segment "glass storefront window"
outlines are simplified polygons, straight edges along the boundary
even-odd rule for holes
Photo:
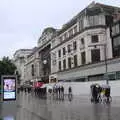
[[[115,80],[116,78],[116,77],[115,73],[108,73],[108,80]]]
[[[116,73],[116,79],[120,79],[120,71],[119,71],[117,72]]]
[[[106,74],[105,72],[104,76],[104,80],[108,79],[109,80],[115,80],[116,78],[116,73],[115,72],[111,72]]]

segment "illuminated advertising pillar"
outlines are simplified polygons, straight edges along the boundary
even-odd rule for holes
[[[2,80],[1,78],[2,82],[1,86],[2,84],[2,99],[3,101],[7,101],[16,100],[17,90],[17,77],[12,75],[6,75],[2,76]]]

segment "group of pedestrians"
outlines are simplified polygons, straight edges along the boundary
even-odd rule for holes
[[[110,95],[110,86],[108,85],[101,86],[97,84],[93,84],[92,86],[91,84],[91,96],[92,94],[91,98],[91,102],[99,103],[97,102],[101,103],[99,102],[107,103],[111,102],[112,99]]]
[[[55,85],[51,88],[46,88],[48,87],[42,88],[38,87],[32,88],[29,87],[29,88],[21,86],[18,91],[20,92],[21,91],[27,93],[25,94],[30,93],[37,97],[43,98],[47,98],[49,96],[55,100],[64,100],[65,97],[69,97],[68,98],[71,102],[72,98],[72,89],[70,85],[68,88],[68,90],[62,85]],[[67,93],[65,91],[69,91]]]
[[[18,94],[21,90],[23,92],[24,90],[25,93],[29,93],[33,90],[32,89],[31,87],[24,87],[22,86],[17,89]]]
[[[64,87],[62,86],[54,86],[53,89],[53,97],[55,98],[56,97],[58,99],[64,99]]]
[[[72,89],[70,85],[68,89],[68,93],[69,94],[65,93],[65,89],[67,89],[65,87],[61,85],[62,86],[58,85],[60,86],[57,85],[54,85],[53,88],[48,90],[48,92],[51,98],[53,95],[53,99],[60,100],[64,100],[65,97],[68,97],[69,100],[72,100]]]
[[[100,102],[101,95],[100,97],[101,89],[101,87],[97,85],[91,85],[91,94],[92,92],[91,102],[96,102],[94,103]]]
[[[46,98],[47,92],[47,88],[45,87],[46,88],[41,88],[37,87],[39,88],[34,88],[34,90],[33,90],[35,94],[35,96],[38,96],[42,98]]]

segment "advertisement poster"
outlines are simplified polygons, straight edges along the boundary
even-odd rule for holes
[[[6,100],[15,100],[16,98],[16,79],[14,78],[9,78],[11,77],[7,78],[5,78],[7,77],[3,78],[3,98],[4,102]]]

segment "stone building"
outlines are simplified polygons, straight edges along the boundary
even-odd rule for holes
[[[32,49],[20,49],[16,51],[14,55],[14,60],[13,61],[17,68],[17,70],[20,75],[21,84],[25,82],[25,67],[24,66],[27,60],[27,56],[32,52]]]
[[[120,57],[119,59],[120,51],[119,45],[120,35],[120,8],[116,7],[93,2],[74,17],[70,21],[63,25],[61,29],[58,30],[51,27],[44,29],[38,41],[37,45],[27,57],[26,61],[24,65],[24,75],[25,81],[42,81],[47,83],[49,82],[64,81],[62,80],[69,81],[74,81],[78,82],[83,81],[104,80],[106,76],[110,80],[120,79],[119,75],[120,71],[120,63],[119,65]]]
[[[106,72],[109,79],[116,79],[114,75],[113,77],[113,72],[120,71],[119,58],[117,59],[113,59],[114,55],[112,48],[111,31],[110,27],[114,20],[115,20],[114,15],[118,15],[120,12],[120,8],[106,5],[97,3],[92,3],[70,20],[68,23],[64,24],[61,30],[59,30],[57,35],[51,42],[51,71],[50,80],[56,79],[56,80],[60,81],[64,80],[69,81],[82,81],[101,80],[106,78],[104,78],[106,74]],[[118,39],[120,38],[115,38]]]
[[[33,81],[31,82],[38,81],[42,81],[48,83],[49,81],[49,76],[51,72],[50,73],[51,69],[51,65],[50,54],[51,44],[51,40],[54,36],[56,33],[56,29],[52,28],[48,27],[50,28],[43,29],[45,30],[42,33],[42,34],[39,39],[38,42],[37,48],[35,48],[31,54],[27,57],[27,61],[25,65],[26,70],[24,71],[26,71],[26,75],[25,80],[28,81]]]

